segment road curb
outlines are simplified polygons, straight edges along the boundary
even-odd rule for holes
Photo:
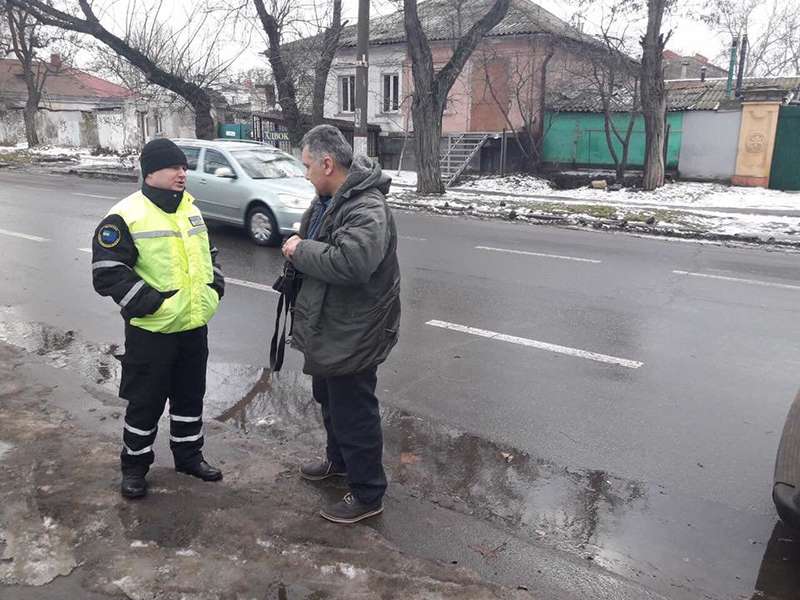
[[[113,180],[114,181],[130,181],[134,182],[138,181],[138,176],[134,173],[129,173],[114,171],[109,171],[98,169],[89,169],[72,168],[65,170],[59,170],[54,172],[87,178]]]

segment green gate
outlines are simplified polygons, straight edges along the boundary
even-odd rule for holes
[[[769,188],[783,190],[800,191],[800,106],[781,106],[771,169]]]

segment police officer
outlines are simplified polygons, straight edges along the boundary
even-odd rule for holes
[[[176,470],[209,481],[222,480],[222,472],[204,461],[202,410],[206,384],[207,346],[207,323],[216,311],[224,290],[224,275],[215,260],[217,250],[210,246],[206,225],[191,195],[185,191],[188,164],[185,154],[169,139],[155,139],[144,146],[140,159],[143,182],[140,190],[117,203],[97,227],[92,243],[94,288],[101,296],[111,296],[120,307],[125,323],[125,349],[119,395],[128,401],[123,432],[121,495],[127,498],[140,498],[147,494],[146,475],[154,459],[153,447],[160,418],[169,397],[170,443]]]

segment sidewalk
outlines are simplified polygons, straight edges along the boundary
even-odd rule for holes
[[[150,474],[151,494],[141,502],[123,501],[118,494],[118,443],[122,402],[107,393],[92,389],[69,372],[54,369],[16,348],[0,343],[0,454],[4,483],[0,496],[0,585],[0,596],[5,599],[32,597],[24,586],[38,586],[35,598],[135,598],[305,598],[314,593],[327,598],[451,598],[456,599],[531,598],[526,592],[506,590],[484,583],[466,569],[404,555],[368,526],[344,527],[326,523],[314,513],[320,501],[314,488],[300,482],[279,445],[265,445],[239,437],[222,423],[207,423],[207,454],[223,465],[226,477],[222,484],[208,484],[175,473],[164,459],[169,455],[162,430],[158,452],[160,460]],[[81,591],[62,596],[56,590]],[[75,398],[87,398],[75,407]]]
[[[316,514],[321,503],[344,494],[343,482],[311,484],[297,477],[297,463],[316,457],[325,438],[307,376],[289,371],[270,379],[262,368],[211,362],[206,407],[206,454],[226,474],[222,483],[206,483],[173,472],[167,440],[168,423],[162,419],[147,499],[129,502],[119,497],[118,453],[125,402],[116,397],[120,364],[112,356],[118,347],[85,342],[75,333],[21,320],[13,309],[0,310],[0,462],[5,484],[0,490],[0,598],[7,600],[87,599],[190,600],[273,598],[414,598],[591,600],[613,596],[621,600],[663,600],[662,596],[606,569],[601,550],[585,544],[586,523],[600,524],[618,518],[619,511],[643,511],[641,487],[609,476],[604,483],[617,500],[584,513],[586,490],[592,487],[591,472],[571,471],[421,417],[384,406],[385,463],[391,482],[384,515],[353,527],[330,524]],[[557,510],[573,526],[546,526],[523,499],[534,503],[543,516]]]

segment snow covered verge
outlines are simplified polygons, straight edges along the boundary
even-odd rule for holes
[[[417,194],[414,188],[395,186],[389,196],[390,203],[397,208],[432,211],[438,213],[504,219],[689,238],[774,244],[800,247],[800,193],[726,186],[719,184],[686,182],[670,183],[652,193],[627,189],[611,191],[584,188],[565,190],[554,190],[546,180],[524,175],[474,179],[449,190],[442,196],[426,196]]]
[[[50,168],[68,167],[86,169],[133,170],[137,158],[137,154],[120,155],[106,152],[101,149],[97,149],[51,146],[37,146],[30,149],[25,143],[14,146],[0,146],[0,167],[13,167],[44,166]]]

